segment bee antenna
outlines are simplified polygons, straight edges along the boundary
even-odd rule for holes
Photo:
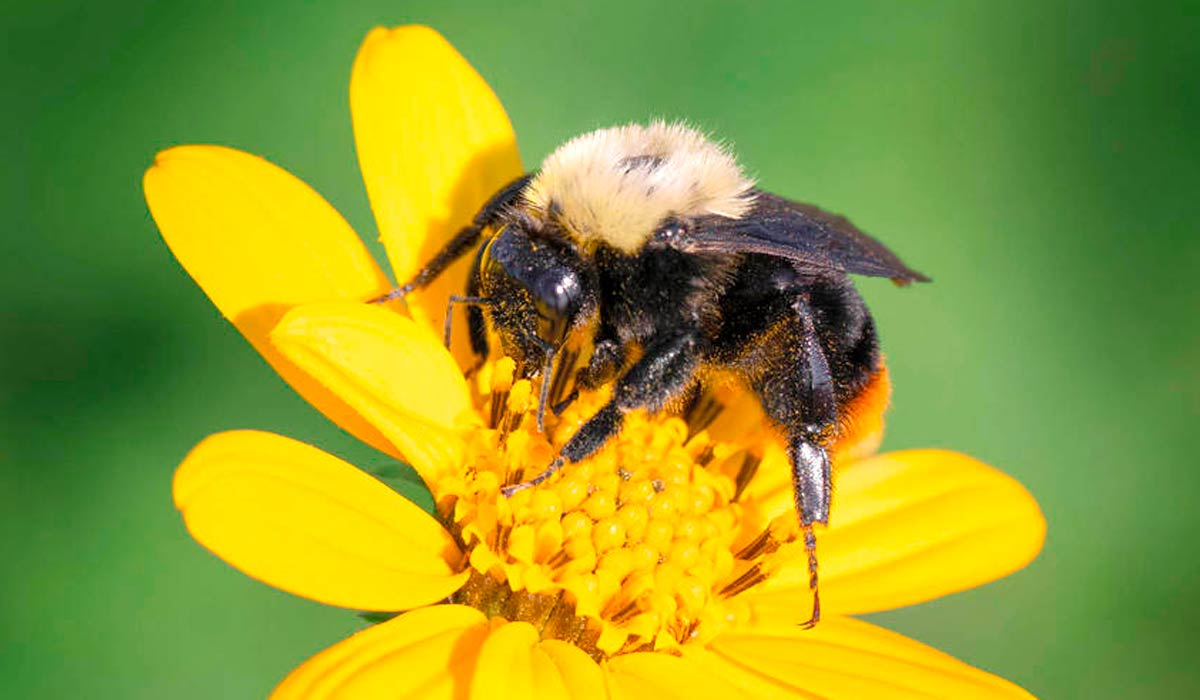
[[[809,586],[813,596],[813,607],[810,619],[800,626],[804,629],[811,629],[820,621],[820,602],[818,584],[818,562],[816,554],[816,540],[812,523],[802,524],[808,561],[809,577]]]

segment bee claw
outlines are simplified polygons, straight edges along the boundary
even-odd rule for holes
[[[816,556],[816,542],[812,523],[802,523],[802,527],[808,559],[809,579],[809,586],[813,596],[813,605],[810,619],[800,625],[801,629],[806,630],[814,628],[820,620],[821,614],[818,579],[818,564]]]
[[[506,497],[510,497],[518,492],[540,484],[548,479],[561,469],[565,462],[562,457],[556,457],[547,468],[546,470],[532,479],[524,482],[503,487],[501,489],[502,494]]]
[[[575,388],[564,400],[557,404],[551,406],[551,412],[556,416],[560,416],[578,397],[579,393],[579,389]]]
[[[532,486],[532,484],[527,482],[502,487],[501,492],[506,498],[510,498],[518,492]]]

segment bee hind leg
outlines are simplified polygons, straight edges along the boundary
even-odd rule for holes
[[[750,383],[759,397],[765,412],[785,432],[792,471],[795,505],[807,552],[810,588],[813,598],[812,615],[803,627],[813,627],[820,619],[820,606],[815,524],[828,524],[831,492],[831,463],[827,449],[836,433],[837,407],[832,372],[816,330],[814,312],[805,293],[800,290],[782,292],[788,296],[784,312],[773,321],[756,356],[756,366],[768,368],[752,377]]]
[[[789,456],[791,463],[796,506],[804,539],[808,562],[809,584],[813,599],[812,616],[801,625],[807,629],[816,625],[820,618],[820,604],[818,578],[818,564],[814,524],[828,524],[831,489],[831,466],[827,451],[806,436],[790,442]]]

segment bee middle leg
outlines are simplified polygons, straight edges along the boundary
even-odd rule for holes
[[[503,491],[507,496],[543,482],[562,468],[565,464],[578,462],[595,453],[614,435],[620,431],[625,413],[643,408],[655,413],[685,390],[693,381],[701,356],[698,336],[691,334],[681,334],[647,344],[646,352],[618,381],[611,398],[600,410],[585,422],[563,447],[559,454],[544,472],[525,482],[505,487]]]

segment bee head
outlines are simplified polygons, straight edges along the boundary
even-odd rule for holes
[[[533,235],[520,223],[508,223],[496,232],[481,251],[477,269],[477,284],[480,295],[491,300],[489,311],[493,325],[501,340],[505,353],[533,371],[563,345],[571,332],[586,322],[596,307],[595,285],[584,263],[572,245],[567,242]]]

